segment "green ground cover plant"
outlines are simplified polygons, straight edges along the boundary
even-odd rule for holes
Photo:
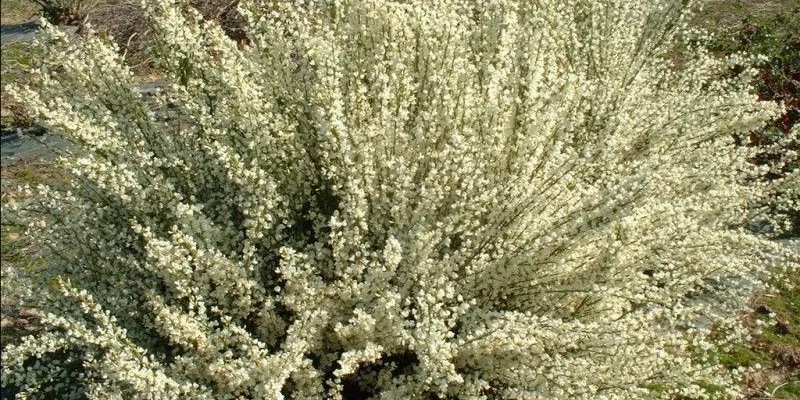
[[[746,387],[745,393],[747,399],[795,399],[800,393],[800,328],[800,277],[793,275],[787,281],[777,284],[777,292],[755,297],[751,303],[751,312],[745,317],[753,336],[749,342],[720,352],[720,360],[727,368],[755,368],[745,379]]]

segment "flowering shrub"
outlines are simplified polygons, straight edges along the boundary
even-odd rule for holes
[[[12,206],[15,217],[30,222],[52,263],[40,276],[44,290],[31,296],[46,313],[47,330],[3,352],[3,386],[19,388],[19,398],[233,399],[246,398],[446,398],[615,399],[735,396],[737,373],[717,366],[713,349],[743,336],[733,316],[772,266],[797,268],[798,256],[743,229],[749,205],[769,192],[768,183],[751,184],[760,172],[746,161],[752,150],[734,145],[734,135],[743,135],[781,112],[775,104],[758,102],[747,82],[754,72],[719,79],[730,65],[750,62],[741,54],[721,61],[692,45],[679,70],[670,63],[675,45],[689,37],[682,2],[613,0],[480,1],[252,1],[240,5],[248,23],[249,46],[240,48],[217,27],[170,0],[148,3],[156,39],[150,50],[171,84],[160,98],[176,114],[166,120],[142,99],[115,48],[96,38],[72,43],[52,29],[36,91],[17,87],[16,94],[39,118],[75,143],[61,164],[73,175],[67,187],[35,189],[38,201]]]
[[[800,9],[788,2],[777,2],[774,6],[761,9],[742,9],[742,4],[716,2],[714,14],[724,14],[727,23],[717,24],[721,34],[709,43],[709,50],[726,53],[745,52],[770,56],[763,64],[758,66],[759,72],[755,87],[760,100],[781,101],[785,108],[784,113],[773,120],[769,128],[752,132],[744,141],[747,145],[756,146],[761,150],[750,160],[759,165],[769,166],[762,175],[765,180],[779,178],[800,168],[800,125],[800,57],[800,31],[791,28],[800,25]],[[771,231],[773,235],[800,238],[800,185],[795,178],[795,182],[789,182],[786,191],[777,190],[773,196],[781,199],[774,207],[768,200],[764,207],[772,207],[770,214],[782,216],[780,225],[755,224],[764,231]],[[794,195],[794,201],[785,201]],[[735,74],[737,69],[732,69],[730,73]]]

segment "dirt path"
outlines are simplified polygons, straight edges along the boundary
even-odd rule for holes
[[[18,24],[0,26],[0,47],[19,42],[29,42],[33,41],[40,26],[36,20],[32,20]]]
[[[31,43],[37,36],[38,32],[41,27],[36,18],[22,23],[7,25],[0,25],[0,46],[5,46],[16,43]],[[77,26],[61,26],[58,28],[71,35],[77,31]]]

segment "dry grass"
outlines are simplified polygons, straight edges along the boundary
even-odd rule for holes
[[[16,24],[27,21],[38,14],[38,7],[32,2],[28,0],[2,0],[0,3],[0,22],[4,25]]]
[[[753,299],[751,313],[745,317],[753,331],[761,331],[755,335],[747,348],[738,349],[727,356],[726,362],[732,367],[760,364],[763,368],[746,376],[747,400],[766,399],[800,399],[800,275],[788,276],[787,280],[778,284],[778,293],[759,296]]]
[[[144,47],[147,42],[153,39],[150,31],[147,27],[147,20],[138,0],[106,0],[92,12],[87,20],[94,29],[113,38],[125,54],[128,62],[138,76],[150,79],[141,79],[142,82],[151,82],[158,79],[158,73],[152,68],[147,55],[144,51]],[[239,0],[189,0],[190,4],[200,12],[206,20],[213,20],[220,24],[230,38],[236,40],[244,40],[244,20],[236,9]]]
[[[790,12],[799,7],[800,5],[796,0],[705,0],[704,5],[703,12],[697,16],[697,22],[701,24],[705,27],[713,31],[723,29],[734,29],[741,28],[744,24],[743,20],[746,18],[756,16],[768,18],[783,13]]]
[[[26,306],[24,298],[27,292],[34,290],[31,277],[35,275],[37,270],[45,265],[45,261],[39,254],[39,250],[33,243],[31,236],[26,235],[24,227],[9,219],[7,214],[3,212],[0,228],[0,282],[2,286],[0,293],[0,348],[18,341],[23,337],[36,331],[39,327],[36,323],[35,310]],[[21,159],[12,165],[7,165],[0,167],[0,202],[4,206],[12,201],[20,203],[24,202],[30,197],[20,189],[20,185],[57,184],[65,179],[65,175],[51,164],[36,158]]]

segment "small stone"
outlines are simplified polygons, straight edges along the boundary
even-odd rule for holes
[[[21,318],[29,319],[34,318],[39,318],[41,313],[37,310],[32,308],[20,308],[17,313],[17,315]]]
[[[45,134],[47,131],[47,129],[41,125],[35,124],[34,125],[30,127],[25,129],[23,133],[36,136],[41,136]]]
[[[7,329],[12,327],[16,324],[13,318],[7,317],[3,316],[5,317],[0,318],[0,329]]]

